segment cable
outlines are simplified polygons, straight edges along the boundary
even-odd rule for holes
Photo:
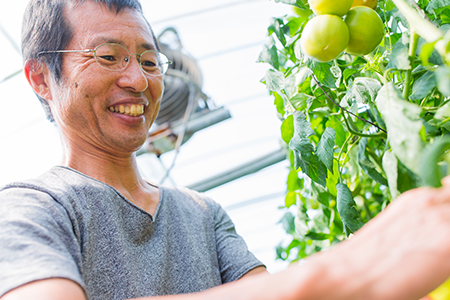
[[[170,166],[167,170],[165,175],[160,182],[162,185],[168,177],[171,171],[175,165],[176,160],[178,156],[182,142],[186,133],[189,120],[191,113],[196,102],[195,101],[199,92],[199,87],[192,82],[189,78],[182,76],[178,76],[183,79],[187,82],[189,89],[189,97],[188,102],[183,120],[183,127],[181,132],[178,136],[175,147],[175,155]]]
[[[238,1],[221,5],[218,6],[205,9],[182,14],[164,19],[151,22],[152,24],[153,25],[162,23],[175,20],[178,19],[192,16],[209,12],[221,9],[238,5],[245,4],[251,2],[260,1],[262,0],[250,0],[244,1],[240,0],[242,1]]]
[[[0,79],[0,84],[1,84],[12,78],[17,75],[21,73],[24,70],[20,69],[22,70],[19,70],[10,75],[9,75],[3,79],[1,81]]]

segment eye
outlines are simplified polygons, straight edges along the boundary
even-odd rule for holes
[[[111,62],[115,62],[118,61],[117,57],[112,55],[101,55],[103,56],[98,56],[98,58],[101,58],[99,59],[107,61]]]
[[[157,66],[157,65],[154,61],[148,60],[141,60],[141,63],[142,67],[147,68],[153,68]]]

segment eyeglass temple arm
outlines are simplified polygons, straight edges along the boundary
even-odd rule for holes
[[[38,53],[37,55],[53,53],[84,53],[93,52],[96,50],[92,49],[86,49],[84,50],[63,50],[47,51],[43,51]]]

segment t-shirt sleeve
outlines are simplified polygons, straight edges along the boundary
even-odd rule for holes
[[[218,204],[214,202],[214,217],[216,241],[220,270],[223,283],[234,281],[242,277],[246,273],[256,267],[260,266],[264,266],[262,262],[257,259],[249,250],[243,238],[237,234],[234,224],[224,209]]]
[[[27,188],[9,188],[0,192],[0,297],[9,291],[24,284],[41,279],[56,278],[64,278],[72,280],[83,287],[83,283],[80,275],[81,255],[72,224],[66,210],[49,195],[39,191]]]

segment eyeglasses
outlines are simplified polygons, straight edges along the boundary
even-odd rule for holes
[[[132,53],[124,46],[114,43],[103,43],[93,49],[77,50],[67,50],[45,51],[38,53],[38,55],[56,53],[88,53],[92,52],[98,65],[105,69],[113,71],[120,71],[125,69],[128,65],[131,59],[131,55],[137,55],[137,59],[141,69],[145,73],[152,76],[162,76],[167,70],[172,61],[169,61],[166,55],[158,51],[152,50],[146,50],[140,54],[136,53]]]

